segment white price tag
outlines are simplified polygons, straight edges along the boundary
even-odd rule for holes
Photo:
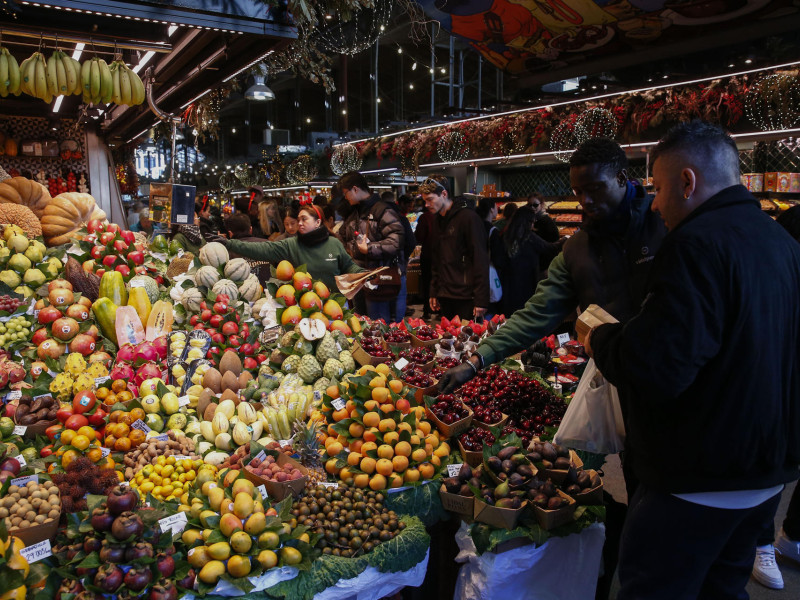
[[[260,451],[255,458],[262,462],[266,460],[266,456],[267,456],[264,450]]]
[[[262,499],[268,499],[268,493],[266,489],[264,484],[263,484],[259,486],[258,485],[257,489],[261,495]]]
[[[185,455],[176,455],[174,458],[177,460],[175,461],[184,460],[193,460],[191,456]]]
[[[24,548],[19,552],[27,561],[30,564],[52,555],[51,545],[49,539],[48,539],[33,545]]]
[[[145,287],[145,281],[143,280],[134,280],[130,281],[129,286],[130,288],[141,287]]]
[[[456,477],[460,471],[462,467],[461,463],[457,464],[449,464],[447,465],[448,475],[450,477]]]
[[[6,399],[7,401],[16,400],[20,399],[22,396],[22,394],[21,390],[15,390],[10,392],[6,395]]]
[[[184,215],[178,214],[180,215],[176,215],[176,222],[179,224],[184,224],[188,223],[188,215]]]
[[[400,358],[394,365],[395,368],[401,371],[404,368],[409,364],[408,360],[404,358]]]
[[[18,425],[14,427],[13,432],[14,435],[24,435],[27,429],[27,426],[24,426]]]
[[[160,441],[169,441],[169,438],[167,434],[162,434],[154,436],[151,438]]]
[[[173,533],[181,533],[185,528],[188,523],[188,521],[185,513],[180,512],[158,521],[160,530],[166,533],[169,529]]]
[[[101,457],[104,458],[108,457],[110,453],[110,449],[108,448],[101,448]]]
[[[318,401],[321,400],[322,396],[322,393],[318,390],[313,392],[313,397],[314,401]]]
[[[139,429],[140,430],[148,434],[151,430],[141,419],[137,419],[131,426],[131,428]]]
[[[21,468],[23,468],[27,467],[27,464],[23,456],[21,454],[14,457],[13,458],[19,462]]]
[[[13,315],[6,315],[8,316],[4,316],[0,317],[0,323],[4,323],[10,321],[13,317]]]
[[[163,262],[167,262],[168,258],[167,254],[158,252],[152,252],[151,250],[150,255],[153,257]]]
[[[185,395],[178,398],[178,403],[179,407],[186,406],[190,404],[190,400],[188,395]]]
[[[560,347],[561,346],[570,341],[570,337],[568,333],[557,334],[557,339]]]
[[[321,482],[317,485],[320,485],[329,488],[338,488],[339,486],[340,485],[336,482]]]
[[[335,410],[340,410],[344,409],[346,404],[345,401],[340,398],[332,401],[332,405]]]
[[[281,447],[291,447],[292,445],[292,441],[290,440],[280,440],[279,443]]]
[[[95,386],[99,386],[110,380],[110,376],[103,376],[94,379]]]
[[[24,487],[28,483],[32,481],[38,483],[38,475],[30,475],[32,476],[18,477],[20,478],[11,479],[10,485],[15,485],[19,487]]]
[[[28,308],[26,312],[27,315],[33,315],[35,312],[39,312],[35,310],[35,301],[36,300],[32,301]]]

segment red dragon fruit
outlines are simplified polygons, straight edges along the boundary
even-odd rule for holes
[[[156,349],[159,359],[162,360],[166,359],[168,350],[168,340],[167,336],[161,336],[152,341],[152,346]]]
[[[134,377],[133,378],[133,382],[138,388],[144,380],[154,378],[162,378],[162,373],[159,367],[153,363],[146,363],[138,368]]]
[[[133,344],[125,344],[121,346],[117,353],[117,361],[124,362],[133,362],[135,358],[136,349]]]
[[[135,361],[153,362],[158,360],[159,354],[152,342],[142,342],[136,346],[135,353]]]
[[[134,371],[132,367],[128,364],[124,363],[117,363],[112,369],[110,373],[111,380],[117,380],[121,379],[123,380],[130,381],[134,376]]]

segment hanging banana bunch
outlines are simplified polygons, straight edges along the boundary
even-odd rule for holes
[[[54,96],[65,95],[80,94],[82,90],[80,75],[81,67],[80,63],[69,55],[59,50],[55,50],[47,62],[47,73],[48,89]]]
[[[84,62],[81,67],[82,94],[84,103],[89,104],[107,104],[111,102],[113,87],[111,71],[107,63],[102,59],[95,56],[91,59]]]
[[[5,97],[11,94],[18,96],[21,92],[20,88],[21,78],[21,74],[19,66],[15,58],[9,52],[6,48],[0,46],[0,97]]]
[[[22,62],[19,68],[21,75],[20,88],[22,92],[50,103],[53,99],[53,95],[48,88],[47,61],[42,53],[37,51],[30,57]]]
[[[142,81],[138,74],[131,70],[121,59],[113,62],[110,68],[112,77],[112,92],[111,101],[118,105],[124,105],[135,106],[143,103],[145,99],[145,89]]]

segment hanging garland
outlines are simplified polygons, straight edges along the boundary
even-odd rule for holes
[[[561,162],[568,163],[571,156],[574,151],[583,139],[583,133],[578,124],[578,115],[572,114],[559,124],[552,133],[550,140],[550,148],[555,154],[555,158]]]
[[[466,159],[469,154],[469,150],[466,139],[461,133],[455,131],[444,134],[440,139],[437,146],[438,155],[443,162],[452,164],[460,161]]]
[[[256,170],[255,170],[246,164],[236,165],[234,171],[234,175],[238,180],[242,186],[246,189],[259,183],[259,175]]]
[[[363,162],[357,148],[351,142],[334,147],[330,160],[331,170],[337,175],[342,175],[348,172],[357,171],[361,168]]]
[[[765,131],[795,128],[800,122],[800,79],[795,71],[791,73],[777,73],[763,77],[752,85],[745,96],[745,108],[749,119],[760,129]]]
[[[492,153],[503,157],[502,163],[506,164],[510,162],[510,156],[522,153],[526,146],[524,140],[525,132],[514,126],[510,121],[508,125],[500,134],[498,138],[492,143]]]
[[[270,153],[264,148],[262,155],[263,164],[259,167],[261,186],[279,186],[281,179],[281,175],[284,170],[284,165],[280,156],[277,152]]]

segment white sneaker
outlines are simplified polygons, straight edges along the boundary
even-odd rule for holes
[[[800,542],[793,540],[786,535],[783,529],[781,529],[775,543],[775,549],[781,556],[800,563]]]
[[[765,586],[772,589],[783,589],[784,585],[782,576],[775,559],[775,548],[771,545],[756,548],[756,555],[752,572],[753,578],[760,583]]]

